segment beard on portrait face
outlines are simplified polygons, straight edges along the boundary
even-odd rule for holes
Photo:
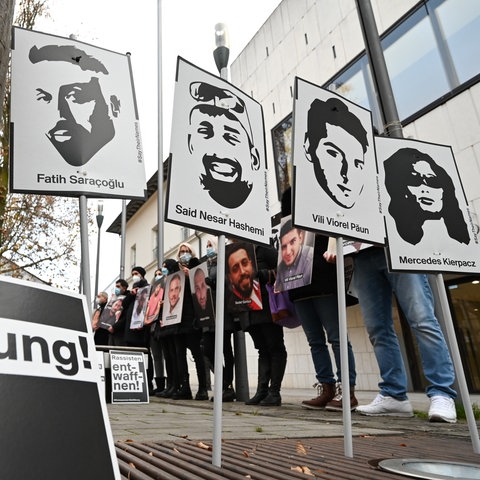
[[[115,129],[112,121],[109,117],[102,109],[95,107],[94,112],[90,118],[91,132],[76,122],[73,118],[61,119],[57,123],[46,135],[50,141],[67,163],[73,166],[81,166],[85,164],[102,148],[114,138],[115,134]],[[69,137],[69,138],[62,141],[62,137]]]
[[[245,202],[252,190],[253,184],[241,179],[242,173],[241,167],[238,162],[227,159],[219,159],[218,157],[205,155],[203,158],[203,164],[205,167],[205,173],[200,176],[200,182],[204,189],[207,190],[212,199],[224,207],[229,208],[237,208]],[[228,164],[233,167],[233,171],[232,176],[236,175],[236,179],[232,182],[220,180],[212,176],[210,165],[217,162]]]

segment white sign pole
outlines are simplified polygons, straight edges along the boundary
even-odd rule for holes
[[[224,331],[224,305],[225,275],[225,236],[221,234],[218,238],[217,267],[216,294],[215,328],[214,379],[214,418],[213,439],[212,464],[219,467],[221,466],[221,443],[222,421],[222,412],[223,400],[222,396],[223,386],[223,353]]]
[[[87,197],[83,195],[79,197],[80,223],[81,253],[81,275],[82,279],[83,293],[86,297],[87,304],[90,316],[92,312],[90,270],[89,252],[88,231],[87,202]],[[94,292],[95,296],[98,292]]]
[[[351,425],[350,392],[348,353],[347,321],[346,316],[345,282],[343,248],[343,238],[339,236],[336,240],[336,259],[337,281],[338,316],[339,326],[340,348],[341,373],[342,381],[342,402],[344,434],[344,453],[346,457],[353,458],[352,430]]]
[[[473,412],[465,376],[461,358],[456,337],[451,314],[446,293],[443,277],[440,273],[435,276],[437,291],[439,296],[440,304],[444,320],[443,325],[450,350],[455,370],[457,382],[461,399],[463,404],[469,428],[473,448],[475,453],[480,454],[480,443],[478,429]]]

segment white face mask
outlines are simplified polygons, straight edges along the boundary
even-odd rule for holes
[[[132,278],[133,283],[136,283],[140,281],[141,279],[142,278],[138,275],[133,275]]]

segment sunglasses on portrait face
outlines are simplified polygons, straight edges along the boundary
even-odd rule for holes
[[[412,171],[409,177],[408,186],[417,187],[422,185],[422,184],[428,187],[435,188],[442,188],[443,186],[438,176],[426,176],[413,172]]]

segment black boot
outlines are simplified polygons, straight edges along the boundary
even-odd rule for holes
[[[225,388],[224,389],[222,393],[222,401],[225,402],[232,402],[236,400],[236,395],[234,390],[232,386],[230,385]]]
[[[271,359],[271,368],[270,387],[267,396],[258,404],[261,406],[281,406],[281,398],[280,394],[281,384],[283,379],[286,366],[287,358],[286,350],[282,349],[275,352]]]
[[[266,397],[262,400],[259,403],[260,406],[280,406],[281,404],[281,397],[279,392],[278,391],[276,392],[270,391]]]
[[[154,394],[156,395],[161,392],[165,389],[165,382],[166,378],[164,377],[155,377],[156,389],[155,387]]]
[[[258,405],[261,401],[267,397],[268,393],[268,389],[270,378],[270,363],[269,359],[261,358],[259,356],[258,363],[258,377],[257,390],[255,395],[244,403],[247,405]]]
[[[175,400],[192,400],[193,398],[189,383],[189,376],[187,376],[182,382],[179,389],[173,394],[171,398]]]
[[[166,384],[162,391],[156,391],[158,392],[154,395],[160,398],[171,398],[176,389],[170,380],[169,376],[168,378],[164,379],[164,383],[166,379]]]
[[[195,400],[199,400],[200,401],[204,400],[208,400],[209,398],[207,389],[203,388],[199,388],[199,389],[195,397]]]

